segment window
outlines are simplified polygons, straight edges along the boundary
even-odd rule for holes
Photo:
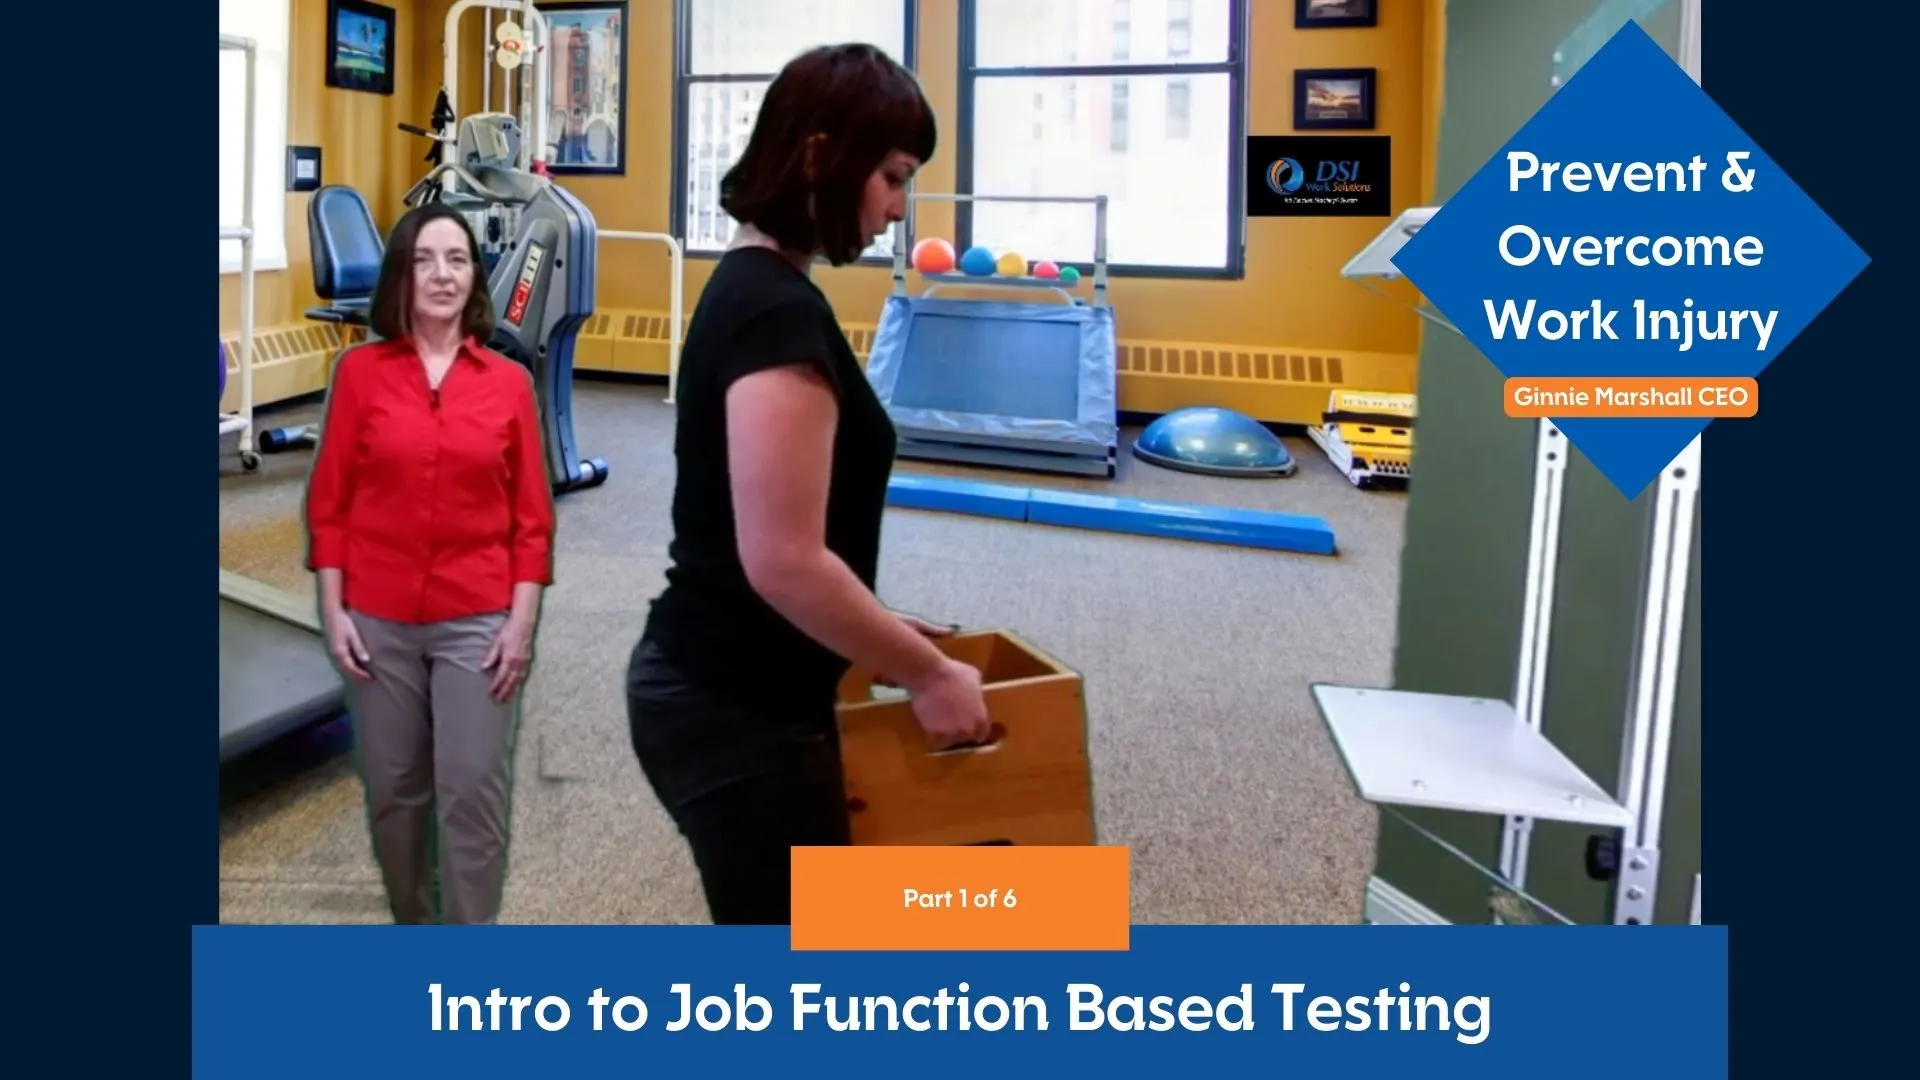
[[[1191,54],[1192,16],[1192,0],[1168,0],[1167,11],[1167,57],[1171,60],[1187,59]]]
[[[1242,270],[1245,0],[961,0],[958,185],[964,194],[1020,196],[1108,196],[1108,268],[1117,275],[1238,276]],[[1092,260],[1095,222],[1090,205],[982,202],[958,205],[956,246],[974,245],[1086,267]],[[1069,116],[1086,122],[1047,126],[1044,137],[1030,137],[1029,127],[1005,122],[1038,92],[1066,103]]]
[[[287,268],[285,175],[288,103],[288,50],[290,30],[290,0],[220,0],[219,32],[251,38],[256,42],[254,90],[254,269],[277,270]],[[245,54],[239,50],[219,50],[220,101],[219,191],[221,227],[241,224],[245,141]],[[219,242],[221,275],[239,272],[242,246],[233,240]]]
[[[672,216],[688,254],[719,254],[732,239],[735,223],[719,206],[719,182],[744,150],[753,128],[762,95],[780,69],[796,55],[818,45],[857,41],[873,44],[912,70],[914,0],[817,0],[768,3],[763,0],[679,0],[677,66],[676,136]],[[894,236],[889,230],[863,255],[867,258],[891,260]]]

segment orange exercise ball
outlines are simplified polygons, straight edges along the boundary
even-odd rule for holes
[[[911,259],[914,269],[925,274],[942,274],[952,272],[956,264],[956,255],[953,246],[945,239],[933,237],[921,240],[912,248]]]

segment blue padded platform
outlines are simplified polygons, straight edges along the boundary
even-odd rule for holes
[[[895,475],[889,483],[889,504],[900,508],[940,511],[1031,523],[1319,555],[1336,555],[1335,537],[1329,522],[1314,516],[1078,493],[937,477]]]
[[[1272,512],[1033,489],[1029,503],[1028,522],[1060,526],[1325,555],[1335,554],[1334,534],[1328,523],[1317,517]]]
[[[1103,305],[1031,303],[898,295],[888,296],[869,353],[868,376],[900,434],[902,457],[980,462],[980,451],[994,451],[995,462],[1040,470],[1112,476],[1118,433],[1116,352],[1113,308]]]
[[[889,487],[889,504],[903,508],[948,512],[1026,522],[1030,492],[1028,488],[941,478],[898,475],[891,479]]]

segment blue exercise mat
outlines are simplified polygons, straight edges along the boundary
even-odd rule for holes
[[[1118,442],[1117,381],[1113,309],[1108,306],[1065,305],[895,295],[888,297],[869,353],[868,376],[904,439],[1096,457],[1109,455]]]

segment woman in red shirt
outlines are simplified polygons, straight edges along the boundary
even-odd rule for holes
[[[306,504],[311,569],[317,571],[323,618],[333,659],[349,680],[359,762],[367,789],[374,844],[396,923],[484,923],[496,918],[503,888],[515,698],[527,674],[542,590],[550,581],[554,515],[534,390],[527,369],[479,344],[489,338],[494,318],[476,238],[462,215],[441,205],[426,205],[403,216],[389,239],[370,316],[377,341],[346,351],[336,366]],[[438,839],[440,905],[433,901],[432,839]]]

